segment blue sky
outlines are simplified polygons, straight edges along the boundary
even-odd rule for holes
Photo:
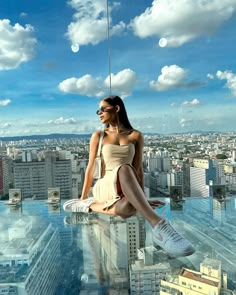
[[[91,1],[87,0],[44,0],[38,1],[0,0],[0,136],[58,133],[89,133],[102,127],[95,113],[100,99],[109,92],[108,43],[110,45],[112,93],[120,95],[124,100],[132,125],[143,132],[154,132],[167,133],[197,130],[235,131],[236,121],[236,44],[236,0],[177,0],[139,1],[135,0],[109,1],[110,42],[107,41],[107,32],[106,1],[100,0]]]

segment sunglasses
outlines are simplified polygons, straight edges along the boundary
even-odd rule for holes
[[[114,106],[108,107],[101,106],[96,112],[97,116],[98,115],[101,113],[108,112],[112,109],[114,108]]]

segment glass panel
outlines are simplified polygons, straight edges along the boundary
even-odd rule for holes
[[[169,198],[165,198],[166,206],[161,209],[157,209],[157,213],[168,215],[175,227],[196,246],[196,253],[188,257],[182,258],[176,258],[170,257],[159,248],[154,246],[150,227],[143,218],[137,215],[125,220],[104,215],[73,213],[63,213],[62,204],[48,204],[44,201],[23,201],[21,205],[15,206],[6,205],[4,201],[0,202],[1,223],[0,246],[0,268],[1,272],[0,285],[3,290],[13,288],[16,294],[42,294],[40,290],[44,290],[44,294],[88,294],[92,291],[96,294],[104,294],[109,291],[128,294],[129,288],[133,294],[140,288],[156,291],[159,287],[161,279],[178,282],[178,278],[165,276],[171,273],[176,273],[183,267],[197,270],[206,257],[209,257],[213,267],[212,272],[216,269],[214,265],[216,260],[221,261],[221,270],[228,274],[228,286],[235,289],[236,265],[234,252],[236,237],[232,231],[235,227],[235,199],[231,199],[224,204],[210,198],[187,198],[182,209],[178,211],[171,209]],[[135,234],[136,240],[140,243],[133,244],[129,237],[130,231]],[[131,228],[130,224],[136,224],[135,230]],[[144,225],[145,231],[139,231]]]

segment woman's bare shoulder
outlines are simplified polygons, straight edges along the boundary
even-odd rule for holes
[[[91,136],[91,140],[93,141],[96,140],[94,141],[98,140],[102,131],[101,130],[97,130],[93,132]]]
[[[134,140],[134,141],[138,142],[143,141],[143,137],[142,132],[138,131],[140,130],[133,129],[132,133],[131,134],[131,135]]]

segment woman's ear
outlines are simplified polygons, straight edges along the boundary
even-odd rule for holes
[[[119,112],[120,110],[120,106],[118,105],[116,105],[116,112]]]

